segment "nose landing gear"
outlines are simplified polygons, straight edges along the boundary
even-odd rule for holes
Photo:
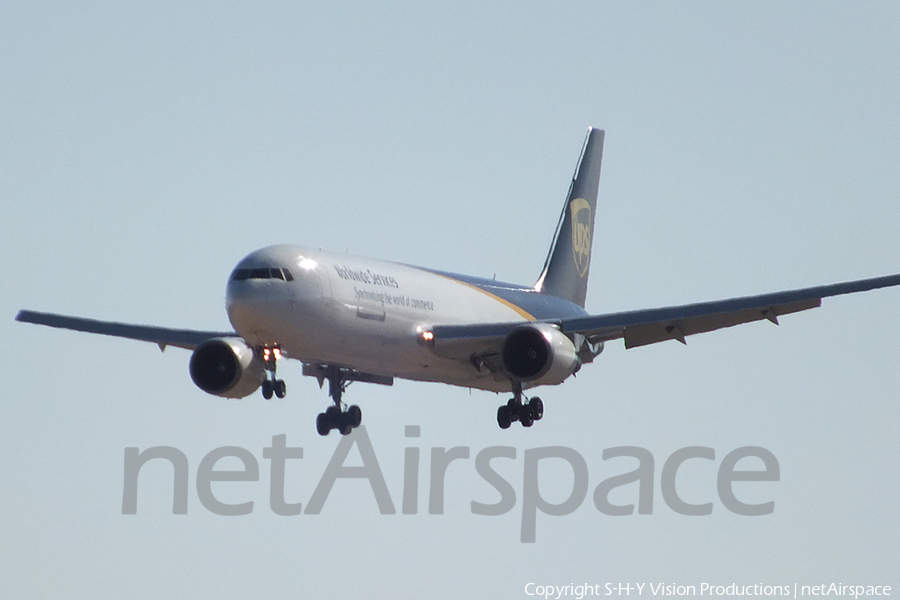
[[[274,394],[278,398],[284,398],[286,394],[286,385],[284,381],[276,378],[276,362],[281,356],[281,351],[277,346],[273,348],[264,347],[260,351],[261,355],[264,361],[267,374],[267,378],[262,382],[262,395],[266,400],[270,400]]]

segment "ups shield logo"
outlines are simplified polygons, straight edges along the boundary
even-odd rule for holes
[[[580,277],[586,278],[590,262],[591,244],[591,229],[592,225],[591,210],[589,203],[584,198],[577,198],[570,202],[572,234],[572,246],[575,265]]]

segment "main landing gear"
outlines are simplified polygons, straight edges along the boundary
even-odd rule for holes
[[[524,395],[521,384],[517,382],[513,382],[513,392],[514,396],[506,404],[499,407],[497,413],[497,421],[501,429],[508,429],[513,421],[520,421],[524,427],[531,427],[535,421],[540,420],[543,416],[543,404],[540,398],[536,397],[531,398],[527,403],[523,402]]]
[[[274,394],[278,398],[284,398],[286,394],[286,385],[284,381],[276,378],[276,362],[281,356],[281,352],[278,347],[270,348],[266,347],[261,350],[262,357],[264,361],[267,374],[267,378],[262,382],[262,395],[266,400],[270,400]]]
[[[342,401],[342,395],[350,382],[358,381],[393,386],[393,378],[389,376],[374,375],[336,366],[313,364],[303,364],[303,374],[317,378],[321,387],[327,379],[329,386],[329,395],[335,403],[317,416],[316,424],[317,432],[323,436],[328,435],[332,429],[337,429],[342,435],[346,435],[361,424],[362,416],[361,410],[357,405],[346,406]],[[254,352],[263,359],[266,377],[262,383],[262,396],[268,400],[274,396],[284,399],[286,392],[286,385],[284,381],[276,378],[276,361],[282,357],[280,347],[257,347]]]
[[[328,435],[332,429],[336,429],[343,435],[349,434],[352,430],[360,425],[362,417],[361,409],[357,405],[352,405],[343,409],[342,396],[349,382],[353,381],[350,371],[334,366],[321,367],[324,377],[329,382],[329,395],[335,404],[318,415],[316,421],[317,432],[322,436]]]

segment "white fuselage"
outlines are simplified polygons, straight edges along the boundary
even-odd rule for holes
[[[277,245],[255,251],[242,260],[235,270],[288,269],[287,277],[260,277],[229,280],[226,298],[228,316],[237,333],[254,346],[280,346],[286,356],[308,363],[336,365],[374,374],[418,380],[433,381],[496,391],[509,390],[510,384],[505,379],[487,376],[466,361],[441,358],[421,343],[421,332],[434,324],[458,324],[525,321],[535,319],[531,314],[487,290],[444,275],[411,266],[287,245]]]

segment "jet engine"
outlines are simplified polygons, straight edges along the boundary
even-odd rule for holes
[[[214,338],[204,342],[195,349],[191,357],[189,368],[192,380],[201,390],[214,395],[230,398],[242,398],[248,396],[259,388],[266,376],[265,365],[262,359],[256,356],[251,348],[241,338]]]
[[[504,373],[513,380],[523,383],[530,383],[534,385],[553,385],[561,383],[580,368],[582,363],[578,356],[573,342],[553,325],[545,323],[531,323],[514,328],[506,337],[501,352]]]

